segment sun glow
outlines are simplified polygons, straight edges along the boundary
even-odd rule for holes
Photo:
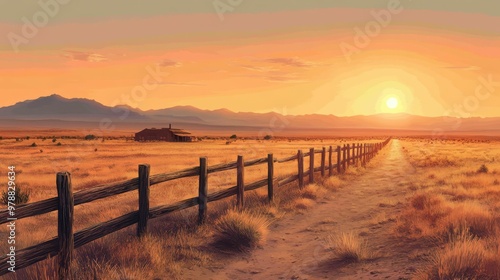
[[[386,106],[390,109],[396,109],[398,107],[399,103],[398,99],[394,97],[389,97],[391,98],[388,98],[386,102]]]

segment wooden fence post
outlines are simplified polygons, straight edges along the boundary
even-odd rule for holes
[[[146,164],[140,164],[138,173],[139,181],[139,186],[138,190],[139,194],[139,216],[137,230],[137,236],[142,238],[147,231],[147,225],[149,217],[149,202],[150,172],[150,165]]]
[[[341,158],[342,153],[341,155],[342,150],[340,146],[337,146],[337,173],[340,174],[341,172],[341,163],[342,165]]]
[[[371,159],[371,144],[368,144],[368,148],[367,146],[368,150],[368,154],[367,152],[368,158],[368,163]]]
[[[198,201],[199,205],[198,222],[199,225],[205,223],[207,215],[207,210],[208,198],[207,200],[208,192],[208,174],[207,157],[200,157],[200,162],[199,185],[199,190]]]
[[[355,147],[355,154],[356,152],[355,159],[355,165],[357,166],[359,162],[359,144],[356,144]]]
[[[351,151],[352,149],[350,157],[351,163],[351,165],[354,165],[355,157],[355,144],[352,144],[350,147]]]
[[[333,174],[333,161],[332,163],[333,157],[333,147],[331,146],[329,146],[329,162],[328,160],[329,164],[329,176],[332,176]]]
[[[74,198],[72,188],[70,172],[62,172],[57,174],[56,180],[58,196],[58,233],[59,253],[58,251],[59,264],[58,275],[60,280],[72,279],[71,272],[71,266],[73,258],[74,242],[73,226],[74,216]]]
[[[359,159],[360,165],[363,165],[363,161],[362,157],[363,153],[363,144],[360,143],[359,146]]]
[[[243,156],[238,156],[237,163],[237,205],[239,210],[242,210],[244,206],[244,161]]]
[[[274,159],[273,154],[268,154],[268,199],[270,203],[273,202],[274,196]]]
[[[366,166],[366,143],[364,143],[363,146],[363,154],[362,152],[363,156],[363,166]]]
[[[298,150],[298,161],[297,159],[298,165],[298,172],[299,188],[302,189],[304,185],[304,172],[303,167],[304,167],[303,163],[303,159],[304,159],[302,150]]]
[[[370,144],[368,144],[370,143],[366,144],[366,162],[368,163],[370,159],[369,155],[370,149]]]
[[[350,166],[350,153],[351,155],[350,150],[350,146],[348,143],[346,147],[347,151],[347,168],[351,167]]]
[[[346,172],[347,166],[347,157],[346,153],[347,149],[347,147],[344,143],[343,148],[343,155],[342,166],[343,172]]]
[[[321,161],[321,176],[324,177],[325,175],[325,168],[326,152],[326,148],[324,147],[322,148]]]
[[[309,182],[310,184],[314,183],[314,148],[311,148],[310,151],[310,161],[309,178]]]
[[[356,144],[354,143],[352,147],[352,164],[355,165],[356,163]]]

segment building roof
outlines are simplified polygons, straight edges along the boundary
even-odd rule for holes
[[[156,128],[147,128],[137,133],[152,131],[159,132],[165,131],[169,131],[173,133],[174,135],[179,136],[190,136],[191,134],[191,133],[181,129],[165,128],[158,129]]]
[[[187,135],[191,134],[191,133],[181,129],[170,129],[170,132],[171,130],[173,134],[178,135]]]

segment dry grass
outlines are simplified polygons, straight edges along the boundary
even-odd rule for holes
[[[327,240],[327,247],[333,252],[334,258],[341,261],[350,262],[356,262],[369,259],[373,257],[373,255],[368,248],[367,242],[352,232],[347,233],[342,233],[338,235],[330,236]]]
[[[469,232],[467,228],[461,228],[450,234],[448,242],[443,249],[436,252],[431,260],[431,264],[429,268],[423,272],[420,278],[427,279],[499,279],[500,273],[500,255],[498,255],[498,241],[493,241],[493,246],[497,250],[490,250],[488,243],[480,238],[474,236]]]
[[[310,147],[337,146],[348,140],[337,139],[329,140],[260,141],[239,139],[226,146],[226,140],[207,140],[197,143],[137,143],[123,139],[87,141],[75,138],[62,138],[58,136],[57,142],[38,140],[17,142],[13,139],[0,139],[0,148],[3,152],[2,159],[16,167],[18,184],[32,190],[30,200],[37,201],[56,196],[55,172],[68,171],[72,174],[73,189],[77,191],[98,185],[137,177],[137,165],[141,163],[151,164],[151,174],[172,172],[198,165],[200,156],[207,156],[209,165],[234,161],[239,153],[248,160],[266,156],[272,152],[277,159],[296,154],[298,149],[305,151]],[[209,204],[207,227],[196,227],[196,209],[188,209],[150,221],[150,235],[142,239],[135,238],[135,228],[131,227],[76,249],[75,271],[80,279],[152,279],[157,278],[178,279],[185,267],[204,266],[210,260],[218,259],[215,248],[210,246],[216,234],[214,225],[226,211],[234,206],[234,198]],[[270,206],[267,201],[265,189],[246,193],[245,208],[248,214],[271,219],[280,218],[286,213],[302,212],[315,204],[314,200],[320,199],[329,187],[320,184],[299,190],[297,184],[293,183],[275,189],[275,201]],[[125,214],[137,210],[137,192],[130,192],[125,194],[75,207],[75,231],[80,230]],[[55,212],[31,218],[23,219],[17,228],[18,250],[49,239],[57,235],[57,216]],[[197,196],[197,177],[191,177],[151,186],[150,207],[168,204]],[[8,276],[12,279],[32,279],[36,274],[36,279],[54,279],[56,265],[51,259]],[[209,193],[235,186],[235,170],[230,170],[209,175]],[[267,177],[266,165],[245,168],[245,182],[249,183]],[[281,178],[297,173],[296,162],[275,164],[275,176]],[[333,181],[331,189],[338,188],[344,179],[338,182]],[[314,166],[319,166],[321,157],[316,156]],[[381,139],[364,139],[363,142],[377,142]],[[357,175],[362,169],[355,169],[349,172]],[[36,148],[28,146],[34,141],[38,144]],[[358,140],[348,138],[349,143]],[[0,233],[6,233],[4,228]]]
[[[472,235],[476,237],[484,238],[497,235],[497,229],[494,216],[486,209],[480,205],[473,203],[461,203],[454,207],[453,209],[444,221],[444,224],[451,230],[459,228],[466,228],[470,233]]]
[[[439,252],[435,258],[434,264],[435,268],[431,275],[435,279],[477,279],[481,274],[481,267],[485,257],[485,252],[482,244],[479,240],[471,239],[456,242],[448,244],[445,249]]]
[[[428,248],[434,248],[435,254],[428,268],[419,277],[423,279],[500,279],[499,231],[500,227],[500,189],[495,182],[500,165],[494,158],[500,158],[500,145],[496,143],[461,140],[434,142],[429,145],[429,141],[408,139],[403,143],[406,147],[404,150],[410,162],[418,168],[413,176],[413,192],[409,195],[406,207],[397,220],[397,232],[402,236],[416,238],[428,238]]]
[[[317,184],[310,184],[306,186],[301,190],[301,196],[304,198],[312,199],[312,200],[316,199],[325,195],[326,193],[325,189]]]
[[[311,208],[315,203],[312,199],[306,198],[298,198],[294,200],[293,204],[295,209],[301,210],[305,210]]]
[[[332,176],[334,177],[330,177],[323,181],[322,184],[325,188],[332,190],[336,190],[340,188],[344,185],[345,185],[345,181],[341,178],[337,176]]]
[[[450,213],[452,209],[449,203],[445,200],[443,196],[438,195],[425,191],[423,191],[416,194],[411,198],[408,206],[397,220],[397,227],[398,233],[405,236],[424,237],[434,236],[443,230],[442,220]]]
[[[215,223],[216,238],[216,242],[225,246],[235,248],[242,251],[250,249],[263,244],[268,231],[268,227],[271,221],[267,217],[261,214],[257,214],[233,210],[229,210],[226,214],[222,215]]]

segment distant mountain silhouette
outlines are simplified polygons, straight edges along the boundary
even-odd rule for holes
[[[368,116],[359,116],[341,117],[330,115],[311,114],[307,115],[284,115],[274,112],[264,113],[242,112],[234,112],[227,109],[205,110],[190,106],[179,106],[157,110],[144,111],[124,105],[113,107],[106,106],[93,100],[80,98],[67,99],[59,95],[54,94],[33,100],[27,100],[11,106],[0,108],[0,127],[12,127],[14,123],[19,127],[28,126],[32,128],[38,126],[58,128],[93,126],[104,119],[112,121],[124,129],[137,129],[143,127],[166,127],[169,123],[186,128],[203,131],[230,130],[235,131],[261,131],[265,129],[276,131],[286,131],[337,130],[354,130],[415,131],[424,131],[437,134],[441,133],[494,134],[500,134],[500,118],[476,118],[460,119],[449,117],[428,117],[405,114],[380,114]]]
[[[27,100],[11,106],[0,108],[0,118],[32,120],[45,120],[49,119],[60,120],[92,120],[106,118],[119,119],[121,110],[117,110],[118,106],[114,108],[105,106],[93,100],[80,98],[68,99],[56,94],[32,100]],[[135,120],[145,120],[146,117],[137,112],[130,112],[128,118]]]

